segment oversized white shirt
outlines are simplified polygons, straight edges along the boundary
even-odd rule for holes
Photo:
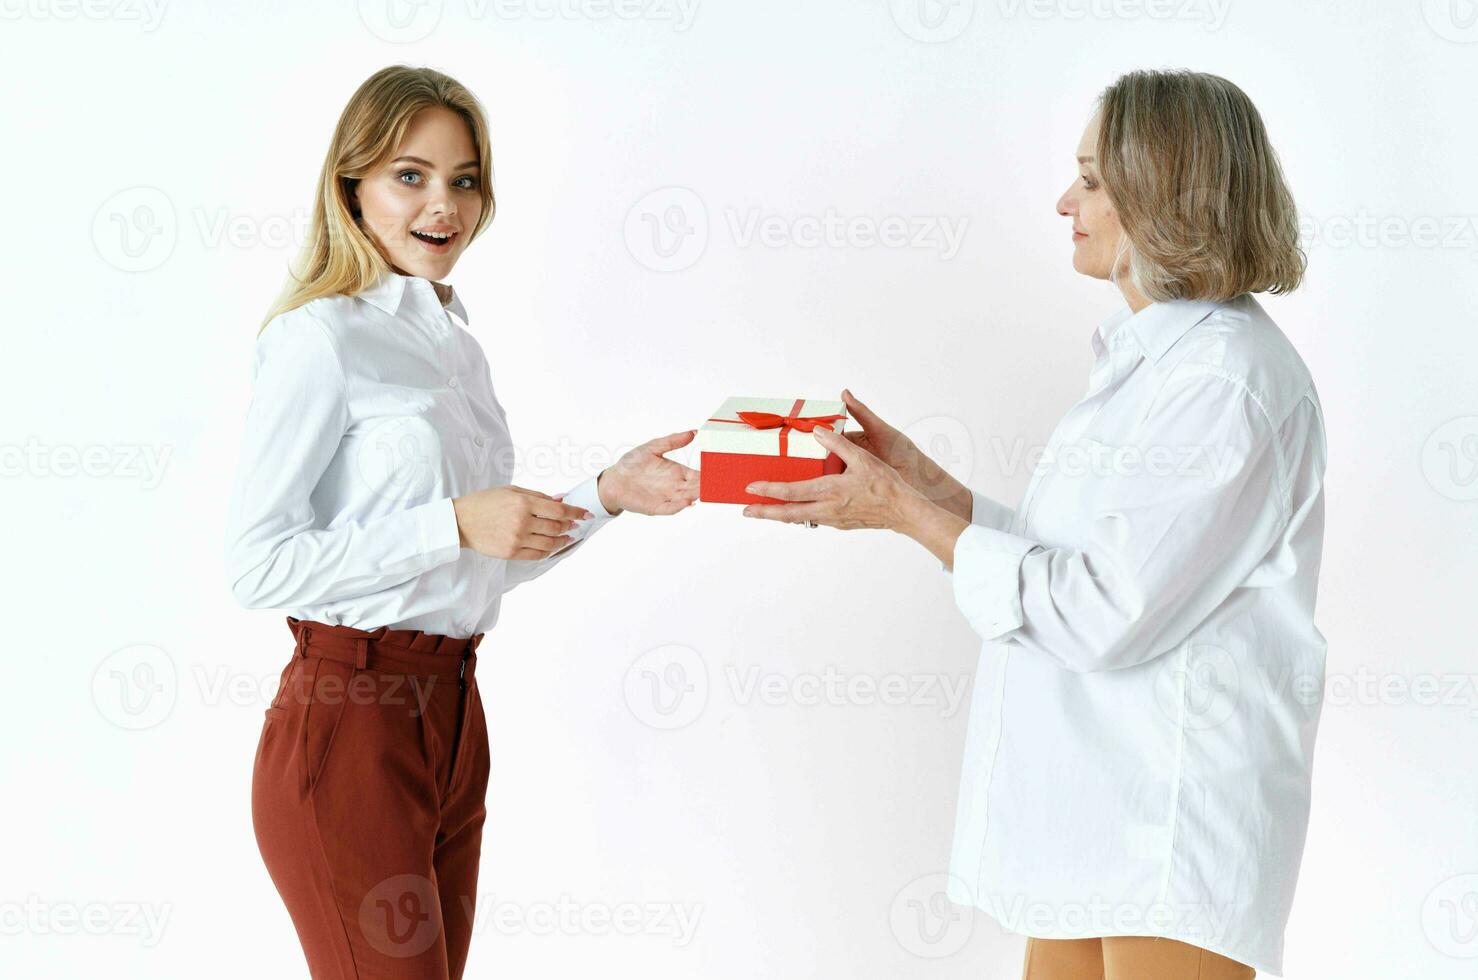
[[[1326,642],[1313,620],[1323,534],[1325,446],[1321,406],[1309,372],[1291,344],[1250,294],[1225,303],[1179,301],[1117,311],[1097,328],[1087,394],[1062,419],[1048,440],[1018,511],[975,493],[972,522],[956,543],[951,585],[957,605],[983,640],[970,710],[950,868],[950,899],[984,909],[1011,931],[1044,938],[1150,934],[1189,942],[1274,974],[1282,969],[1283,940],[1306,836],[1313,751],[1323,689]]]
[[[600,502],[594,476],[566,493],[565,502],[594,514],[571,532],[576,542],[542,561],[503,561],[460,546],[452,498],[512,482],[513,446],[504,409],[494,393],[489,365],[477,340],[467,331],[467,313],[453,289],[444,307],[431,281],[390,272],[359,295],[322,297],[272,319],[257,337],[252,389],[225,535],[225,577],[237,601],[247,608],[281,608],[296,618],[367,629],[389,626],[463,638],[489,631],[497,620],[502,594],[564,560],[611,517]]]

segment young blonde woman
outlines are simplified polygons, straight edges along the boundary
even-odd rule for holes
[[[405,980],[454,980],[463,974],[473,918],[490,758],[473,652],[497,621],[501,594],[548,571],[622,510],[668,516],[696,501],[697,473],[662,456],[692,441],[691,430],[651,440],[559,498],[511,485],[511,435],[481,348],[467,328],[468,313],[444,278],[494,215],[488,128],[481,105],[461,84],[433,70],[396,66],[375,73],[355,92],[341,115],[320,174],[309,241],[299,269],[257,336],[252,395],[227,529],[226,576],[237,600],[247,608],[285,608],[296,645],[263,723],[252,775],[252,815],[259,850],[289,912],[315,980],[392,977]],[[556,374],[559,357],[526,368]]]
[[[1281,973],[1284,935],[1305,839],[1326,643],[1313,621],[1323,533],[1325,441],[1319,395],[1293,346],[1250,294],[1290,292],[1305,271],[1294,207],[1257,110],[1241,90],[1221,77],[1192,72],[1133,72],[1106,89],[1077,149],[1078,177],[1056,204],[1071,221],[1075,271],[1114,282],[1127,304],[1097,326],[1087,393],[1058,423],[1017,511],[956,483],[894,428],[844,391],[861,433],[816,435],[849,464],[846,473],[798,483],[756,483],[751,492],[791,502],[748,506],[746,516],[849,528],[889,528],[913,538],[950,568],[955,602],[984,641],[976,673],[951,858],[950,898],[991,912],[1005,927],[1028,936],[1025,980],[1247,980],[1256,969]]]

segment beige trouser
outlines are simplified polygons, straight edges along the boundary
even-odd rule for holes
[[[1023,975],[1023,980],[1251,980],[1255,975],[1253,968],[1226,957],[1183,942],[1159,937],[1121,937],[1057,940],[1028,938]]]

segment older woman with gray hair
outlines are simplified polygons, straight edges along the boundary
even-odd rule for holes
[[[960,485],[849,391],[842,395],[861,432],[815,434],[848,464],[844,473],[801,482],[753,484],[750,492],[786,502],[748,505],[745,516],[845,528],[887,528],[909,536],[944,562],[958,607],[981,638],[950,863],[950,895],[1028,936],[1024,980],[1239,980],[1282,969],[1283,941],[1305,841],[1326,644],[1313,619],[1323,537],[1325,440],[1320,402],[1306,364],[1251,293],[1292,291],[1304,275],[1295,208],[1258,112],[1243,91],[1222,77],[1194,72],[1136,71],[1106,88],[1076,150],[1077,177],[1055,205],[1071,222],[1075,271],[1114,283],[1126,304],[1097,325],[1087,394],[1058,423],[1018,508],[1013,509]]]

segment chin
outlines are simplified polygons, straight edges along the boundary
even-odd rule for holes
[[[1101,280],[1106,280],[1110,279],[1108,265],[1104,263],[1094,263],[1091,258],[1079,252],[1075,252],[1073,258],[1073,268],[1079,273],[1088,277]]]
[[[445,276],[455,263],[456,256],[447,256],[439,260],[430,260],[422,256],[417,256],[414,261],[407,260],[403,267],[407,269],[411,275],[432,280],[438,280]]]

